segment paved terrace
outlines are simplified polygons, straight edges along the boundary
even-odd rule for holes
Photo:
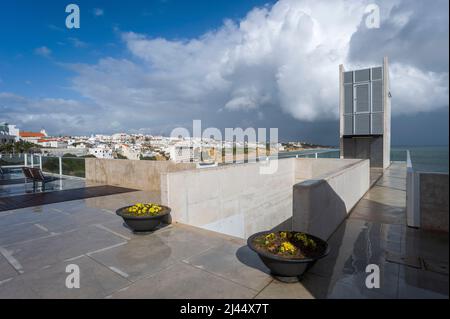
[[[300,282],[282,282],[271,277],[256,255],[246,247],[245,241],[181,224],[171,225],[145,235],[134,234],[123,226],[121,218],[114,214],[114,209],[136,201],[158,200],[159,195],[140,192],[133,192],[0,212],[0,298],[448,298],[448,235],[421,231],[405,227],[405,190],[406,168],[404,164],[395,163],[355,207],[350,216],[329,239],[331,254],[313,266]],[[379,264],[381,271],[381,289],[370,290],[365,287],[365,266],[370,263]],[[78,290],[65,288],[66,268],[67,264],[77,264],[81,271],[81,286]]]

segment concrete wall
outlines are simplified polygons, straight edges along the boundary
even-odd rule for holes
[[[309,215],[317,213],[316,209],[324,206],[311,206],[312,214],[307,210],[307,206],[302,206],[302,210],[293,208],[293,186],[300,180],[308,180],[303,183],[310,183],[309,179],[326,180],[329,186],[336,190],[337,196],[343,196],[342,200],[349,209],[355,204],[368,189],[369,181],[369,160],[309,159],[299,159],[289,158],[278,160],[278,170],[275,174],[265,175],[260,173],[261,163],[232,165],[197,170],[193,170],[165,173],[161,179],[161,195],[162,203],[172,207],[172,220],[238,237],[245,238],[256,232],[274,228],[282,224],[284,228],[291,229],[293,212]],[[330,205],[328,210],[321,212],[328,230],[337,226],[334,222],[336,214],[340,214],[343,210],[334,211]],[[321,203],[328,203],[328,198],[313,198]],[[328,197],[330,192],[322,194]],[[309,205],[314,201],[308,199]],[[331,217],[332,223],[327,220]],[[296,192],[294,188],[294,199]]]
[[[294,230],[307,232],[325,239],[329,238],[339,225],[347,216],[350,211],[369,189],[370,185],[370,167],[369,160],[347,160],[346,166],[340,167],[334,171],[296,184],[293,189],[293,208],[292,227]]]
[[[370,137],[342,137],[341,140],[343,147],[342,153],[343,158],[350,159],[370,159],[370,165],[373,167],[384,167],[384,163],[383,161],[384,155],[384,151],[383,146],[385,142],[383,137],[379,136],[372,136]]]
[[[420,200],[419,198],[420,206],[420,226],[424,229],[449,232],[449,175],[444,173],[426,173],[420,172],[419,180],[420,182]]]
[[[162,202],[172,208],[172,220],[239,237],[246,238],[256,232],[269,229],[283,222],[292,216],[292,187],[294,183],[294,158],[278,160],[278,171],[274,174],[266,175],[260,174],[260,166],[265,164],[256,163],[222,166],[191,171],[184,171],[167,173],[166,178],[162,180]]]
[[[330,159],[324,158],[319,160],[311,158],[302,158],[295,161],[295,173],[296,181],[300,181],[308,179],[316,178],[321,176],[327,174],[337,171],[351,164],[359,162],[359,160],[353,159],[344,159],[340,160],[329,158]]]
[[[106,159],[86,158],[86,163],[85,167],[86,173],[86,180],[89,182],[126,187],[141,190],[153,191],[160,192],[161,181],[160,177],[162,173],[190,169],[195,169],[195,164],[191,163],[177,164],[170,161],[139,161],[112,159]]]

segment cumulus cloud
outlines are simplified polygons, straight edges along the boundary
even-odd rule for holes
[[[41,56],[45,57],[49,57],[51,55],[52,51],[48,48],[45,46],[41,46],[43,47],[39,47],[34,50],[34,53]]]
[[[2,120],[7,122],[16,124],[23,129],[38,129],[44,127],[53,134],[68,134],[68,132],[79,133],[86,133],[86,127],[95,128],[98,119],[102,112],[102,110],[81,102],[74,100],[58,98],[49,98],[33,99],[12,93],[8,92],[0,92],[0,114],[2,114]]]
[[[357,31],[352,36],[348,57],[350,61],[366,64],[379,61],[381,55],[389,55],[394,63],[410,65],[423,70],[435,72],[448,72],[449,39],[448,18],[449,2],[445,0],[427,1],[398,1],[382,2],[380,29],[367,29],[364,24],[360,24]]]
[[[103,16],[104,14],[104,10],[100,8],[96,8],[93,10],[93,14],[96,16]]]
[[[84,48],[88,46],[89,45],[85,42],[75,37],[69,37],[68,40],[75,48]]]
[[[437,73],[430,71],[423,71],[410,65],[394,64],[391,70],[391,89],[394,103],[393,112],[394,114],[415,114],[413,113],[432,111],[443,106],[448,105],[448,81],[449,83],[448,73],[444,72]]]
[[[449,6],[445,0],[435,2],[398,0],[381,3],[381,29],[367,29],[364,24],[366,6],[372,2],[364,0],[318,1],[314,0],[280,0],[272,6],[265,6],[253,9],[240,21],[226,20],[221,27],[191,39],[167,39],[130,31],[121,33],[121,40],[130,54],[128,58],[104,57],[94,64],[76,64],[69,66],[76,74],[72,80],[72,88],[90,102],[92,113],[105,111],[96,124],[106,131],[114,121],[114,129],[160,131],[174,126],[190,124],[193,118],[201,118],[213,125],[238,126],[242,123],[253,125],[265,119],[271,125],[280,127],[290,119],[288,123],[315,123],[326,120],[335,120],[338,115],[338,65],[343,63],[349,68],[380,65],[384,55],[390,56],[392,103],[394,114],[429,111],[448,105],[448,17],[442,8]]]
[[[426,19],[424,28],[417,16],[430,11],[440,10],[438,6],[427,7],[423,4],[415,6],[401,2],[393,3],[382,8],[382,28],[376,30],[364,28],[364,10],[369,1],[346,1],[332,2],[281,0],[271,7],[254,8],[241,22],[226,21],[222,27],[194,39],[172,40],[129,32],[122,33],[122,39],[134,58],[128,60],[122,59],[104,58],[95,65],[82,65],[77,69],[78,75],[74,80],[74,87],[83,95],[104,106],[120,104],[122,108],[132,108],[164,116],[163,110],[192,110],[186,115],[195,116],[196,111],[210,113],[212,117],[219,111],[256,114],[283,112],[299,120],[311,121],[336,118],[338,113],[338,64],[343,63],[353,66],[380,65],[384,55],[389,53],[392,63],[392,74],[393,108],[394,112],[424,111],[443,106],[448,96],[448,78],[445,40],[442,54],[430,47],[423,47],[414,37],[416,33],[422,39],[423,32],[416,32],[422,26],[428,35],[432,24]],[[427,64],[427,52],[437,55],[441,61],[434,67]],[[417,87],[416,94],[423,94],[411,101],[407,87]],[[434,35],[427,39],[428,44],[438,43],[441,35]],[[414,58],[408,58],[415,46],[423,52]],[[173,113],[167,113],[169,122]],[[431,91],[433,99],[427,98]],[[446,15],[440,14],[442,20]]]

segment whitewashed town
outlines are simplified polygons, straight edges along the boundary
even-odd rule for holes
[[[244,154],[266,155],[266,150],[270,149],[269,153],[280,152],[287,150],[300,150],[307,147],[311,144],[297,142],[281,143],[272,143],[269,149],[265,143],[253,143],[245,141],[221,141],[210,138],[189,138],[158,136],[141,134],[115,133],[111,135],[99,134],[93,134],[89,136],[51,136],[44,128],[37,132],[35,131],[23,130],[12,124],[4,123],[0,125],[0,144],[11,143],[21,141],[32,143],[37,145],[41,154],[49,156],[61,156],[69,154],[79,157],[93,157],[107,159],[152,160],[170,160],[178,163],[189,162],[201,162],[220,163],[223,159],[221,154],[234,154],[234,158],[244,157]]]

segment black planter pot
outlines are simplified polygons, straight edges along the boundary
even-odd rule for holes
[[[122,217],[127,226],[131,228],[134,232],[143,232],[152,231],[156,229],[162,222],[166,222],[169,218],[170,211],[172,210],[168,207],[161,205],[162,211],[156,216],[132,216],[127,213],[128,208],[132,206],[127,206],[116,210],[116,214]]]
[[[314,257],[298,259],[279,256],[257,248],[254,243],[254,239],[259,236],[272,233],[274,231],[265,231],[254,234],[248,238],[247,243],[250,249],[256,252],[265,265],[270,269],[272,275],[282,277],[296,277],[300,276],[315,262],[319,259],[325,257],[329,252],[329,248],[327,242],[315,236],[307,234],[306,235],[315,241],[322,248]]]

